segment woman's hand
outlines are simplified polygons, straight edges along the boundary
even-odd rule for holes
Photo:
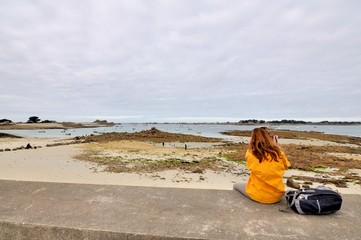
[[[275,135],[272,137],[275,144],[278,144],[278,137],[279,136]]]

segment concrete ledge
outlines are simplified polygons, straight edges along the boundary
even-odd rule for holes
[[[231,239],[360,239],[361,231],[359,224],[361,217],[361,211],[360,207],[361,195],[343,195],[344,202],[341,210],[335,214],[324,216],[304,216],[291,212],[280,212],[279,209],[285,207],[285,203],[274,204],[270,205],[259,204],[245,198],[239,193],[234,191],[185,189],[117,186],[13,181],[0,180],[0,239],[132,239]]]
[[[3,221],[4,222],[0,222],[0,231],[1,229],[0,238],[3,239],[52,239],[80,240],[78,239],[97,240],[101,239],[110,240],[117,240],[121,239],[134,240],[174,240],[197,239],[195,238],[183,238],[173,237],[159,236],[155,236],[144,234],[136,234],[117,232],[103,231],[97,230],[69,228],[60,227],[43,225],[37,225],[7,222]]]

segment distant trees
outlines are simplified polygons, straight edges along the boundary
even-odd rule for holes
[[[26,122],[29,123],[38,123],[42,120],[38,117],[36,116],[32,116],[28,118],[30,119]]]
[[[286,120],[288,119],[278,120],[269,121],[253,119],[249,119],[247,120],[240,120],[239,123],[244,124],[262,124],[266,123],[277,124],[306,124],[311,122],[300,121],[298,120]]]
[[[56,121],[52,120],[45,120],[41,121],[41,119],[37,116],[31,116],[27,121],[27,123],[57,123]],[[5,119],[0,119],[0,124],[16,124],[11,120],[7,119],[3,118]]]
[[[56,123],[56,121],[52,120],[45,120],[41,121],[41,119],[39,117],[35,116],[31,116],[27,122],[28,123]]]
[[[41,123],[56,123],[56,121],[52,120],[45,120],[41,121]]]
[[[266,122],[263,120],[249,119],[247,120],[240,120],[239,123],[244,124],[258,124],[256,123],[262,124]]]
[[[268,121],[268,123],[286,124],[305,124],[310,123],[312,122],[308,122],[300,120],[290,120],[282,119],[284,120],[280,120]]]
[[[317,124],[326,125],[336,125],[334,124],[339,125],[360,125],[361,123],[361,122],[357,121],[322,121]]]
[[[11,120],[7,119],[0,119],[0,124],[12,124],[13,122]]]
[[[256,124],[289,124],[293,125],[302,124],[306,124],[325,125],[357,125],[361,124],[361,122],[357,122],[351,121],[352,122],[346,121],[326,121],[314,122],[298,120],[294,120],[290,119],[291,120],[285,119],[281,120],[263,121],[265,120],[247,119],[249,120],[241,120],[237,123],[242,124],[251,124],[249,125]]]

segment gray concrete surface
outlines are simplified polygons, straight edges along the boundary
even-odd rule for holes
[[[343,195],[344,202],[341,210],[333,215],[321,216],[302,216],[290,211],[286,213],[278,210],[285,206],[285,202],[269,205],[259,204],[245,198],[239,193],[234,191],[185,189],[95,185],[12,181],[0,180],[0,239],[108,239],[269,239],[361,239],[361,229],[360,225],[361,211],[360,207],[361,195]]]

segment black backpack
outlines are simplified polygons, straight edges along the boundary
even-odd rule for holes
[[[322,186],[315,188],[303,188],[295,191],[291,190],[286,192],[286,199],[288,207],[292,209],[296,212],[300,214],[310,214],[319,215],[330,214],[340,210],[342,203],[342,199],[341,195],[337,192],[331,189]]]

